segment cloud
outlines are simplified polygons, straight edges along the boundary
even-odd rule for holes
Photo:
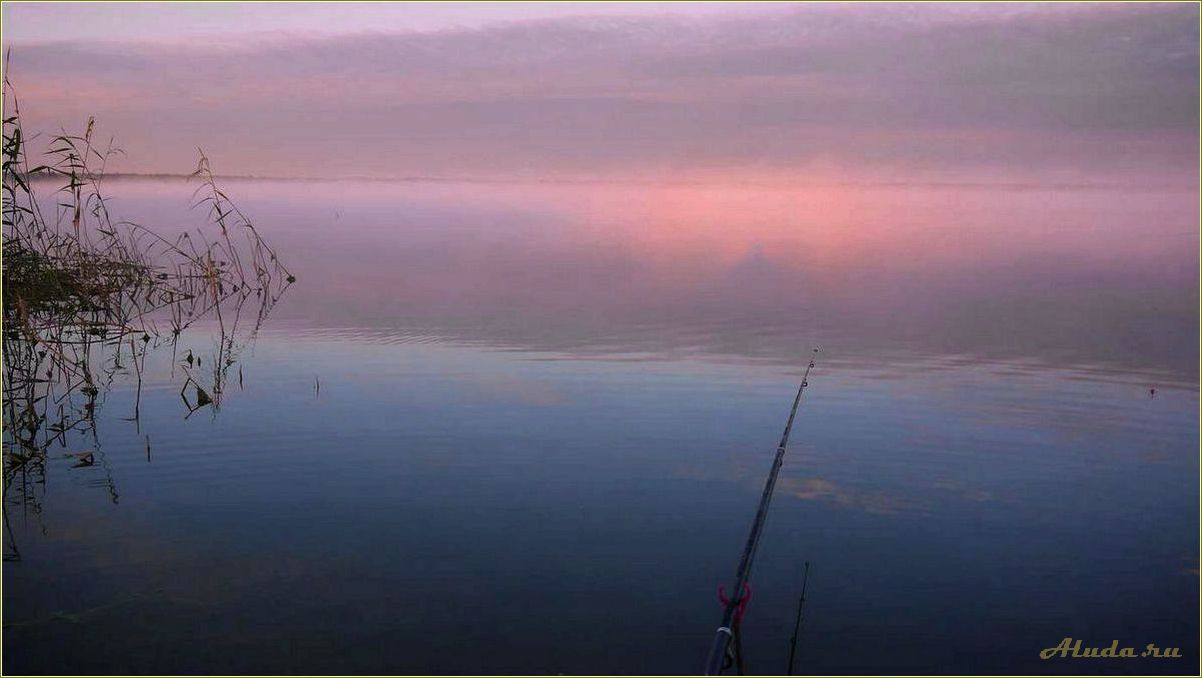
[[[852,172],[869,166],[883,172],[993,170],[1017,174],[1046,171],[1178,172],[1197,167],[1198,7],[1168,4],[1145,6],[804,6],[715,17],[601,17],[553,19],[423,33],[368,33],[316,38],[278,34],[169,42],[72,42],[16,44],[12,73],[32,128],[76,127],[91,114],[129,150],[128,170],[177,171],[190,165],[195,146],[202,145],[226,172],[395,175],[672,173],[703,170],[789,171],[834,168]]]

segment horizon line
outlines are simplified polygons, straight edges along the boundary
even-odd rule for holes
[[[588,184],[644,185],[665,184],[672,185],[819,186],[904,187],[985,188],[1101,189],[1116,188],[1199,188],[1198,181],[1176,183],[1166,182],[1112,181],[1017,181],[863,180],[723,179],[620,178],[606,177],[561,177],[539,176],[504,178],[499,177],[416,175],[392,177],[372,176],[298,176],[239,174],[212,174],[214,179],[228,181],[325,182],[412,183],[537,184],[583,185]],[[96,180],[177,179],[186,181],[196,176],[190,173],[152,172],[112,172],[89,175],[85,178]],[[25,177],[40,183],[55,178],[55,173],[39,172]]]

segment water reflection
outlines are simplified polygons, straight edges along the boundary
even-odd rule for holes
[[[271,323],[232,356],[221,417],[181,417],[180,383],[189,349],[203,361],[187,371],[198,379],[223,363],[193,339],[146,359],[141,431],[113,420],[134,410],[136,388],[112,388],[102,411],[106,461],[120,483],[121,504],[113,507],[103,488],[58,486],[43,528],[13,520],[24,562],[5,571],[6,668],[16,671],[296,673],[674,673],[697,671],[713,631],[714,591],[737,557],[784,417],[812,342],[823,345],[764,537],[746,631],[749,672],[774,674],[784,668],[802,562],[815,562],[800,666],[810,673],[1096,671],[1096,665],[1047,665],[1036,653],[1067,635],[1197,646],[1197,394],[1194,352],[1172,353],[1196,328],[1192,263],[1196,236],[1178,231],[1194,206],[1171,190],[999,189],[841,189],[811,197],[810,208],[847,212],[830,223],[867,223],[870,236],[827,235],[821,219],[789,211],[810,189],[733,188],[709,200],[683,187],[242,183],[237,189],[248,215],[271,228],[300,282],[272,311]],[[177,186],[123,183],[115,209],[185,228],[191,217],[170,207]],[[191,328],[216,337],[211,319]],[[906,255],[886,257],[879,238]]]
[[[89,483],[103,485],[113,505],[121,498],[98,429],[98,413],[112,387],[133,383],[132,416],[121,418],[141,434],[142,393],[150,355],[170,350],[170,376],[181,373],[180,395],[188,417],[203,409],[219,410],[230,370],[243,346],[254,336],[294,278],[245,216],[218,188],[202,155],[197,171],[199,204],[207,207],[215,242],[210,242],[203,230],[185,231],[168,237],[130,221],[113,221],[99,182],[91,179],[75,195],[75,218],[69,234],[60,223],[40,218],[39,193],[47,181],[19,182],[6,173],[5,246],[19,261],[4,270],[11,293],[4,306],[3,369],[5,560],[20,560],[20,551],[10,526],[10,509],[20,509],[40,521],[47,479],[47,461],[52,455],[73,461],[72,469],[97,468],[103,472]],[[207,369],[202,369],[202,357],[190,348],[177,366],[175,358],[191,327],[212,317],[217,334]],[[46,293],[47,279],[58,283],[58,292]],[[151,458],[150,436],[145,437],[147,463]]]
[[[113,504],[118,503],[120,496],[98,428],[97,410],[104,406],[110,388],[132,386],[133,397],[131,416],[119,417],[141,435],[141,409],[148,357],[157,358],[157,379],[167,375],[163,363],[169,364],[170,378],[179,384],[185,419],[205,409],[216,415],[229,384],[232,367],[238,388],[243,387],[239,355],[249,342],[253,341],[278,296],[256,300],[251,327],[242,318],[249,296],[237,296],[225,313],[230,326],[216,325],[217,333],[203,341],[204,332],[180,332],[167,336],[144,334],[145,341],[124,336],[87,343],[74,358],[80,364],[103,365],[98,388],[85,381],[55,380],[56,370],[34,371],[43,364],[29,355],[33,347],[48,345],[44,337],[34,345],[16,338],[5,339],[5,463],[4,468],[5,560],[20,560],[20,553],[8,523],[11,510],[40,520],[47,483],[47,459],[56,458],[70,459],[74,469],[97,469],[100,473],[87,484],[104,486]],[[184,360],[176,360],[182,342],[185,346],[211,344],[209,349],[194,353],[194,348],[186,348]],[[146,462],[151,462],[151,442],[145,435]],[[189,323],[205,320],[205,315],[197,315]]]
[[[279,316],[309,328],[346,328],[367,338],[407,340],[430,336],[535,350],[583,353],[716,354],[795,362],[801,347],[820,342],[837,357],[898,353],[910,356],[953,355],[1157,371],[1176,381],[1195,381],[1197,336],[1196,191],[1172,186],[899,186],[360,183],[256,182],[247,209],[279,226],[281,245],[296,253],[297,272],[313,286],[281,307]],[[132,213],[161,212],[169,184],[126,184],[124,207]]]

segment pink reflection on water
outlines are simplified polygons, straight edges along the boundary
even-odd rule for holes
[[[860,185],[795,181],[787,183],[230,182],[228,190],[285,255],[300,281],[278,313],[317,326],[419,328],[432,334],[540,348],[617,347],[632,350],[701,350],[783,358],[822,336],[834,336],[842,346],[904,345],[935,353],[984,353],[1085,362],[1134,359],[1185,374],[1198,370],[1190,348],[1197,338],[1197,193],[1193,190],[1123,186]],[[149,182],[114,183],[130,219],[174,224],[200,218],[180,210],[187,186]]]

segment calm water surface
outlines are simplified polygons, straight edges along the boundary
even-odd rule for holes
[[[97,440],[76,436],[62,452],[97,449],[97,464],[79,469],[52,453],[44,484],[8,488],[3,599],[6,673],[691,673],[699,671],[720,613],[715,588],[731,579],[786,412],[812,346],[821,346],[761,548],[744,633],[750,672],[783,673],[804,561],[813,563],[798,665],[804,673],[1196,673],[1198,669],[1198,247],[1196,190],[1132,186],[510,184],[232,181],[226,187],[299,277],[258,335],[245,343],[221,406],[185,418],[169,350],[153,354],[135,426],[132,381],[117,379],[100,409]],[[180,182],[120,181],[112,184],[114,214],[168,230],[200,223]],[[1091,646],[1180,646],[1182,659],[1040,661],[1038,653],[1067,636]],[[179,352],[214,353],[216,328],[203,323],[183,336]]]

